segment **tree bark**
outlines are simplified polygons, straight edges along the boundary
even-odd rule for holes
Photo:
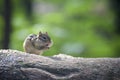
[[[115,28],[114,27],[115,31],[114,31],[117,37],[118,37],[117,41],[119,39],[120,33],[120,0],[111,0],[109,1],[110,7],[112,10],[114,14],[114,18],[115,16],[114,20],[114,24]],[[116,47],[115,50],[115,52],[116,56],[120,56],[120,53],[119,55],[120,52],[120,48],[119,50],[120,46],[118,43],[120,42],[118,41],[115,47]],[[115,39],[116,39],[116,38],[115,37]]]
[[[68,55],[60,54],[55,56],[49,57],[42,56],[33,54],[30,54],[23,52],[15,50],[0,50],[0,80],[120,80],[120,58],[83,58],[75,57],[77,58]]]
[[[5,11],[4,9],[5,14],[4,12],[5,25],[4,30],[3,43],[3,47],[1,48],[8,49],[9,48],[10,36],[12,27],[11,26],[11,0],[5,0],[4,3]]]
[[[120,36],[120,0],[110,0],[110,5],[112,9],[113,10],[115,15],[115,19],[114,23],[116,28],[115,29],[115,33]]]

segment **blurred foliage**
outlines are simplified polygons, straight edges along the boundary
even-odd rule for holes
[[[46,32],[46,30],[51,37],[54,43],[52,47],[42,55],[49,56],[61,53],[68,54],[73,56],[90,57],[117,57],[117,53],[116,48],[120,48],[119,37],[115,35],[114,30],[115,29],[114,24],[114,18],[115,18],[113,13],[109,6],[108,2],[110,1],[106,0],[31,0],[32,11],[31,13],[27,13],[26,9],[26,5],[23,0],[12,0],[12,4],[13,8],[12,13],[12,27],[13,29],[11,35],[11,41],[9,47],[11,49],[15,49],[23,51],[22,44],[27,35],[33,33],[37,34],[39,31]],[[4,25],[3,17],[0,15],[0,26],[0,32],[2,32],[2,29]],[[2,37],[1,33],[0,35],[0,39]],[[0,1],[0,4],[4,2]]]

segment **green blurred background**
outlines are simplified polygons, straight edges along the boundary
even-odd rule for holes
[[[54,43],[52,47],[43,54],[45,56],[51,56],[57,54],[62,53],[74,56],[89,57],[120,57],[120,1],[118,0],[0,0],[0,48],[3,49],[13,49],[23,51],[23,47],[22,47],[24,39],[31,33],[38,34],[39,31],[46,32],[48,32]]]

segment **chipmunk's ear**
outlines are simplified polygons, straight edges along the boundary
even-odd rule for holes
[[[39,38],[42,34],[42,32],[40,31],[38,36]]]
[[[40,35],[43,33],[40,31],[39,34]]]

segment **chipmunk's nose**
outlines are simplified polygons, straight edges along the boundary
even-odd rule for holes
[[[49,42],[48,44],[45,45],[48,46],[49,46]]]

